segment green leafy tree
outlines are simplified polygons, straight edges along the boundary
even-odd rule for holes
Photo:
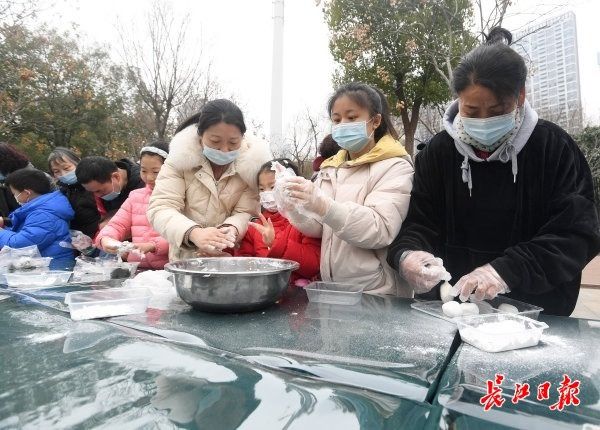
[[[474,45],[475,39],[468,30],[472,12],[470,2],[466,0],[331,0],[325,4],[324,9],[331,34],[330,47],[333,56],[340,66],[334,78],[337,84],[350,81],[363,81],[377,86],[386,94],[394,115],[400,117],[404,130],[406,149],[412,153],[415,133],[418,124],[421,107],[447,102],[451,96],[449,86],[451,70],[465,50]]]
[[[138,126],[140,117],[145,111],[136,102],[132,90],[128,88],[123,70],[111,62],[107,52],[100,48],[82,49],[74,36],[43,27],[33,30],[21,25],[0,26],[0,139],[19,145],[29,154],[33,163],[43,169],[47,155],[56,146],[71,147],[83,155],[98,154],[113,156],[132,155],[136,152],[132,142],[142,140],[151,133]]]

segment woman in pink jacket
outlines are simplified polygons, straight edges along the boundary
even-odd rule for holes
[[[140,156],[140,175],[147,187],[132,191],[127,199],[107,225],[100,231],[96,239],[96,246],[109,253],[116,253],[121,242],[130,238],[135,247],[135,251],[128,253],[127,262],[140,262],[139,269],[161,270],[168,261],[169,244],[152,227],[149,222],[147,216],[148,203],[153,190],[157,176],[168,154],[168,146],[161,142],[156,142],[142,148]]]

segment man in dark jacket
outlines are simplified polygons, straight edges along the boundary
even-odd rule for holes
[[[122,159],[114,162],[105,157],[97,156],[84,157],[77,166],[76,171],[77,180],[84,188],[95,196],[97,206],[101,216],[100,229],[105,225],[121,206],[127,198],[132,190],[146,186],[140,177],[140,169],[138,165],[127,159]]]
[[[585,158],[569,135],[555,124],[540,119],[525,99],[526,67],[521,57],[502,42],[487,43],[468,54],[455,69],[453,87],[459,98],[447,109],[444,120],[445,131],[438,133],[416,158],[414,183],[408,215],[397,238],[389,248],[388,261],[418,293],[428,293],[442,280],[451,276],[455,293],[462,301],[488,299],[500,294],[544,308],[547,314],[570,315],[578,299],[582,269],[600,250],[599,225],[595,209],[591,174]],[[510,33],[504,31],[499,39],[510,40]]]

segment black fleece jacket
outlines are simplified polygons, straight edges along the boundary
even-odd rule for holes
[[[416,158],[414,183],[408,215],[398,236],[389,248],[388,263],[397,269],[400,256],[405,250],[424,250],[442,258],[446,269],[453,275],[452,284],[479,266],[490,263],[510,287],[509,297],[543,307],[548,314],[571,315],[578,298],[582,269],[600,250],[599,224],[594,205],[592,176],[586,160],[572,138],[557,125],[540,119],[532,134],[518,156],[518,176],[515,184],[509,163],[470,161],[473,184],[472,197],[461,177],[462,157],[455,148],[452,137],[445,131],[438,134]]]

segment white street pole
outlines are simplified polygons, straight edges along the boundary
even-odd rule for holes
[[[280,148],[283,142],[282,118],[283,104],[283,39],[284,17],[284,0],[273,0],[273,41],[272,64],[271,102],[270,136],[272,148]]]

